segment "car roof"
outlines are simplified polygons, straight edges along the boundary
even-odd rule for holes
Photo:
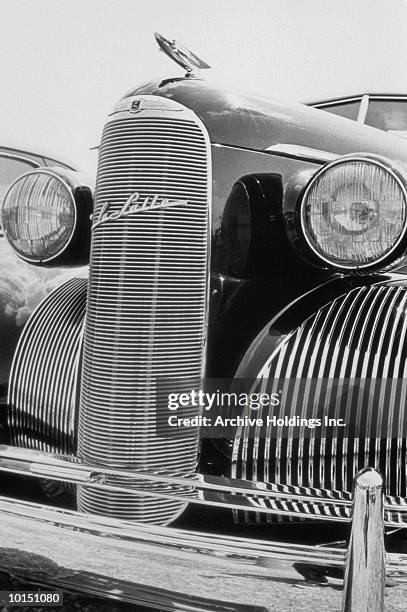
[[[59,154],[40,145],[38,148],[17,138],[3,137],[0,140],[0,150],[3,152],[8,152],[11,154],[21,154],[22,157],[27,157],[38,161],[39,160],[44,163],[51,162],[62,165],[75,171],[76,166],[69,160]]]

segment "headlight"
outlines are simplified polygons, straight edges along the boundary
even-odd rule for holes
[[[36,264],[50,265],[77,264],[86,263],[89,249],[90,233],[91,194],[89,189],[81,185],[74,173],[57,168],[34,170],[23,175],[14,181],[6,193],[1,212],[1,220],[5,237],[15,252],[24,260]]]
[[[346,270],[370,269],[380,264],[390,263],[404,254],[407,225],[407,195],[404,177],[389,161],[375,156],[346,156],[328,164],[315,174],[306,188],[301,205],[300,220],[302,233],[313,254],[321,261],[333,267]]]
[[[230,264],[232,272],[238,276],[243,275],[249,254],[251,237],[251,225],[250,194],[244,180],[240,180],[234,184],[226,203],[224,212],[222,230],[225,240],[225,244],[228,260]]]
[[[225,204],[221,226],[220,243],[224,247],[225,261],[229,271],[238,278],[260,278],[271,275],[280,267],[286,263],[286,257],[282,260],[282,254],[286,245],[285,238],[281,225],[276,213],[276,199],[281,200],[283,188],[280,175],[270,173],[257,173],[243,176],[234,184]]]

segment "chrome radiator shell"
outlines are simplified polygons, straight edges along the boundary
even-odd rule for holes
[[[198,439],[198,429],[182,429],[167,437],[157,430],[157,426],[164,426],[169,413],[163,398],[156,397],[156,383],[161,380],[161,391],[173,392],[175,381],[187,377],[196,382],[202,377],[204,367],[208,301],[211,167],[209,139],[205,128],[194,113],[173,101],[149,96],[126,100],[120,112],[113,114],[104,131],[100,150],[91,252],[88,298],[84,335],[79,420],[78,454],[80,458],[96,466],[127,469],[169,469],[182,474],[195,470]],[[168,523],[185,507],[181,503],[112,492],[107,495],[81,486],[77,495],[80,510],[126,519],[157,523]],[[151,198],[188,201],[176,206],[139,209],[128,217],[118,215],[127,201],[136,192],[141,200]],[[100,223],[96,223],[107,206],[109,218]]]

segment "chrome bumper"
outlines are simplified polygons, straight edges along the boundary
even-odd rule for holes
[[[4,497],[0,497],[0,569],[36,582],[69,590],[73,589],[170,611],[263,610],[334,610],[342,608],[343,567],[347,567],[343,603],[344,609],[374,612],[381,609],[384,585],[383,502],[381,483],[377,481],[377,472],[370,471],[361,475],[354,499],[353,530],[348,550],[273,542],[140,524],[132,524]],[[404,610],[406,606],[407,555],[387,554],[386,575],[396,586],[386,588],[386,610]],[[29,474],[28,451],[1,447],[0,470]],[[197,479],[196,484],[201,491],[227,486],[216,481],[214,485]],[[79,466],[83,473],[82,484],[88,468]],[[252,484],[248,483],[249,496],[253,495]],[[68,479],[66,470],[62,479]],[[92,486],[101,486],[97,480]]]
[[[304,603],[303,609],[315,609],[316,592],[314,587],[300,590],[292,587],[304,585],[304,578],[295,568],[295,564],[339,568],[343,565],[345,551],[289,545],[149,526],[123,524],[110,520],[1,498],[0,503],[1,531],[0,567],[36,581],[63,588],[83,590],[140,604],[148,604],[167,610],[269,610],[278,599],[283,604],[279,609],[284,610],[284,601],[291,602],[291,609],[297,597]],[[334,609],[340,600],[340,592],[332,591],[330,595]]]

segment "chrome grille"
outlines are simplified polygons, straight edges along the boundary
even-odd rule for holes
[[[109,214],[120,211],[128,198],[137,191],[141,199],[156,195],[161,199],[186,200],[188,204],[138,211],[130,216],[108,220],[94,228],[92,239],[88,303],[85,327],[79,425],[79,456],[90,464],[123,469],[174,469],[186,473],[194,471],[197,453],[198,430],[184,428],[167,438],[157,434],[157,426],[169,418],[165,401],[156,396],[156,382],[161,381],[161,390],[174,391],[171,380],[187,377],[197,380],[203,375],[207,314],[210,163],[208,138],[204,127],[192,112],[169,100],[165,100],[166,111],[145,110],[135,115],[128,112],[119,113],[105,127],[100,150],[94,219],[98,219],[103,206],[109,201]],[[149,491],[160,490],[164,485],[139,483],[146,491],[146,497],[113,492],[105,493],[81,486],[78,496],[79,509],[126,519],[162,523],[172,520],[184,508],[182,504],[147,496]],[[142,106],[146,107],[153,97],[144,97]]]
[[[316,428],[309,436],[289,437],[287,428],[283,429],[284,435],[276,436],[271,427],[258,428],[254,437],[245,427],[239,430],[234,444],[233,475],[242,478],[279,483],[351,491],[353,479],[358,470],[366,466],[374,466],[383,473],[388,494],[406,496],[406,440],[405,435],[407,355],[407,290],[403,287],[375,286],[358,288],[322,308],[286,337],[270,357],[258,377],[258,384],[269,393],[282,391],[281,408],[266,408],[261,415],[266,421],[267,415],[316,418],[326,413],[328,405],[333,418],[345,417],[345,421],[354,423],[359,435],[320,437]],[[364,380],[364,397],[358,389],[348,388],[346,396],[335,394],[335,387],[327,385],[330,380]],[[260,517],[247,514],[245,520],[263,521]],[[360,436],[364,426],[369,433]],[[356,403],[357,413],[350,414]]]

